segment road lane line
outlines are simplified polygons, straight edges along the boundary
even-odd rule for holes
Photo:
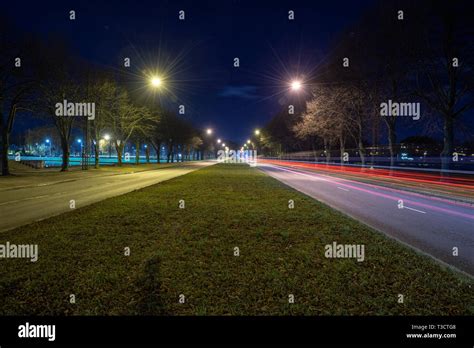
[[[49,197],[52,195],[40,195],[42,196],[29,197],[17,200],[14,200],[0,203],[0,206],[8,204],[16,203],[28,200],[38,199],[40,198]]]
[[[404,206],[406,207],[403,208],[407,209],[417,212],[421,213],[426,214],[426,212],[412,208]]]
[[[467,219],[474,220],[474,214],[468,214],[449,209],[444,208],[431,205],[423,203],[405,199],[405,202],[418,206],[428,208],[428,209],[450,214],[460,216]],[[354,189],[354,190],[363,192],[377,196],[386,198],[390,200],[398,201],[398,197],[389,195],[381,192],[377,192],[366,189],[359,187],[353,185],[345,184],[339,182],[338,184]],[[314,176],[315,174],[312,175],[281,167],[277,165],[273,165],[273,169],[274,168],[295,174],[306,176],[315,179]],[[344,181],[349,182],[353,184],[364,184],[359,182],[338,178]],[[335,183],[335,180],[330,180],[322,178],[319,178],[319,180]],[[421,199],[430,200],[430,197],[422,197]],[[376,185],[365,184],[365,186],[374,187]],[[385,189],[381,187],[377,187],[378,190]],[[403,191],[399,191],[399,195],[400,193],[406,194]],[[318,173],[318,176],[323,175]],[[389,191],[395,191],[394,189]]]
[[[406,194],[406,195],[418,197],[432,201],[436,201],[450,205],[454,205],[464,207],[471,209],[474,207],[474,204],[471,203],[455,201],[448,199],[435,196],[429,196],[425,193],[418,193],[411,191],[393,188],[387,186],[372,184],[352,179],[349,179],[337,176],[336,178],[342,181],[353,183],[357,183],[366,186],[371,187],[377,190],[388,191]],[[306,168],[306,173],[310,173],[314,175],[323,176],[328,177],[333,179],[336,177],[327,175],[328,174],[317,173]],[[287,167],[283,167],[273,164],[274,168],[283,169]],[[305,169],[299,168],[295,170],[305,171]],[[324,180],[321,177],[320,180]],[[296,173],[301,173],[300,171]]]
[[[350,190],[340,187],[336,187],[339,189],[344,191],[349,192]]]

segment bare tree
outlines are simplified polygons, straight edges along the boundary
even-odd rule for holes
[[[107,122],[113,133],[113,139],[118,158],[118,165],[121,166],[122,164],[123,151],[126,144],[134,133],[138,131],[143,125],[145,121],[150,118],[150,112],[148,108],[144,107],[138,107],[132,104],[126,90],[118,87],[115,98],[115,104]]]
[[[474,107],[474,47],[472,38],[474,34],[474,24],[472,20],[472,15],[474,8],[472,1],[459,1],[455,2],[436,2],[427,7],[419,15],[419,20],[423,27],[424,46],[420,47],[418,58],[420,63],[416,81],[417,88],[415,94],[424,100],[443,120],[444,147],[441,154],[442,170],[449,169],[454,149],[455,124],[460,120],[461,116]]]
[[[26,109],[30,107],[31,98],[35,84],[35,75],[37,67],[35,60],[31,58],[29,52],[34,51],[37,45],[36,39],[28,39],[21,37],[8,21],[4,18],[0,18],[0,127],[0,157],[1,175],[5,176],[10,174],[8,159],[8,151],[10,143],[10,137],[13,127],[15,119],[19,110]]]

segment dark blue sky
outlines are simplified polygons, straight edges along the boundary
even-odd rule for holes
[[[131,73],[138,77],[140,71],[158,66],[163,70],[169,70],[168,82],[169,92],[163,94],[162,100],[169,108],[177,110],[179,104],[186,105],[186,116],[199,125],[213,127],[219,137],[244,141],[255,127],[262,126],[278,111],[288,95],[284,93],[286,81],[293,76],[304,75],[314,76],[318,66],[327,54],[332,38],[353,22],[373,1],[366,0],[350,1],[335,0],[331,1],[252,1],[236,0],[202,1],[119,0],[113,1],[45,1],[32,2],[11,1],[0,6],[3,12],[22,30],[44,34],[59,33],[86,59],[117,69],[126,55],[132,58]],[[185,10],[186,18],[184,22],[178,20],[178,10]],[[76,21],[69,21],[69,10],[76,10]],[[295,21],[288,21],[288,10],[295,10]],[[233,60],[237,56],[240,60],[240,68],[233,68]]]

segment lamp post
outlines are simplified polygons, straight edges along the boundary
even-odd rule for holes
[[[49,154],[51,158],[52,155],[52,147],[51,149],[52,144],[50,140],[51,139],[46,139],[45,141],[49,146],[49,151],[50,149]]]
[[[82,142],[82,140],[81,139],[77,139],[77,141],[80,145],[80,153],[82,154],[83,147]]]

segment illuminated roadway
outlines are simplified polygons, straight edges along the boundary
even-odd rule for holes
[[[259,168],[269,175],[289,186],[350,216],[359,221],[441,261],[474,276],[474,208],[471,204],[452,201],[445,199],[367,183],[340,177],[334,173],[326,173],[303,168],[284,166],[273,163],[259,163]],[[459,256],[453,256],[453,247],[458,247]],[[399,200],[403,201],[403,209],[399,208]],[[370,252],[370,246],[366,246],[366,252]]]

